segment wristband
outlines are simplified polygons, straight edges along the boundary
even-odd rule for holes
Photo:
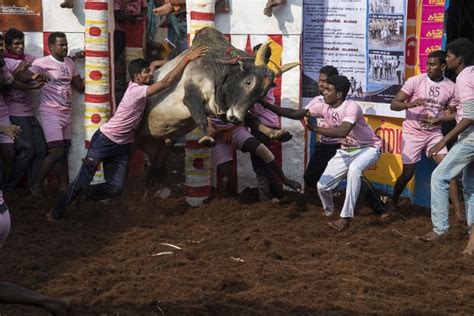
[[[187,64],[191,61],[186,55],[186,58],[185,56],[183,60],[185,64]]]

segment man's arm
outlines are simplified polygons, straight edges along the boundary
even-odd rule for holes
[[[455,126],[456,127],[452,130],[440,141],[435,145],[428,151],[428,156],[431,157],[437,154],[441,149],[445,147],[447,143],[453,140],[460,134],[470,126],[474,124],[474,120],[464,118]]]
[[[407,110],[405,109],[411,108],[422,105],[425,103],[423,99],[418,99],[412,102],[406,102],[410,97],[409,95],[404,92],[404,91],[400,90],[392,101],[390,106],[391,110],[398,111]]]
[[[190,50],[179,64],[161,80],[153,84],[148,87],[146,93],[148,97],[159,92],[171,86],[175,81],[181,77],[186,66],[190,61],[195,59],[205,54],[208,50],[208,46],[202,46],[195,49],[190,49]]]
[[[25,83],[15,79],[12,85],[10,86],[14,89],[23,90],[29,90],[38,89],[44,86],[44,81],[31,81],[31,83]]]
[[[71,83],[72,85],[78,92],[83,93],[85,90],[84,78],[83,80],[79,75],[73,77]]]
[[[271,104],[262,99],[258,102],[261,104],[266,108],[278,115],[284,117],[296,120],[300,120],[307,116],[308,114],[308,110],[304,109],[295,110],[295,109],[288,108],[284,108],[277,106]]]
[[[339,127],[329,128],[320,127],[308,124],[307,125],[308,129],[324,136],[335,138],[344,138],[350,133],[352,129],[355,124],[344,121],[343,121]]]
[[[446,146],[447,143],[453,140],[457,137],[468,128],[474,124],[474,99],[462,103],[463,109],[463,118],[447,135],[443,137],[441,141],[440,141],[428,151],[428,156],[430,157],[437,154],[442,148]]]

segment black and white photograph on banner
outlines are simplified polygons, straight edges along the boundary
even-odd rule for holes
[[[403,59],[403,53],[401,52],[380,51],[374,50],[369,50],[369,69],[368,78],[369,84],[402,84],[404,64]]]
[[[355,99],[361,99],[364,97],[363,84],[363,80],[365,80],[365,77],[362,77],[351,74],[345,74],[349,79],[350,85],[350,89],[348,94],[348,98]]]
[[[404,10],[404,1],[398,0],[370,0],[369,8],[369,13],[382,14],[395,14],[402,13]]]
[[[374,49],[381,49],[402,50],[404,45],[403,41],[404,21],[403,15],[396,15],[374,14],[370,16],[368,24],[369,28],[369,48]]]

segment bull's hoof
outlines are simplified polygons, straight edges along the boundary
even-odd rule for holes
[[[216,144],[215,140],[212,137],[208,136],[203,136],[198,142],[199,144],[204,146],[207,147],[214,147]]]
[[[169,147],[173,146],[175,143],[175,141],[170,138],[167,138],[165,141],[165,145]]]

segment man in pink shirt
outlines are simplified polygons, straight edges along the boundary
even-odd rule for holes
[[[130,147],[134,140],[136,131],[143,117],[146,105],[147,97],[155,94],[170,87],[174,82],[180,78],[188,62],[201,56],[207,52],[207,47],[199,47],[189,51],[183,61],[178,65],[160,81],[150,85],[152,78],[150,63],[142,59],[137,59],[130,62],[129,73],[131,80],[114,116],[97,130],[93,136],[86,156],[83,160],[83,164],[75,180],[68,186],[66,195],[60,195],[52,211],[48,216],[49,219],[60,219],[68,206],[85,190],[86,198],[93,200],[103,200],[112,198],[121,194],[127,178]],[[98,167],[102,162],[106,183],[89,186]]]
[[[20,127],[11,124],[6,104],[4,98],[4,89],[11,87],[14,81],[13,75],[9,72],[4,60],[4,38],[2,34],[0,34],[0,126],[7,131],[0,134],[0,142],[1,154],[0,156],[2,164],[0,172],[2,172],[2,178],[0,181],[0,189],[3,189],[8,179],[8,173],[12,170],[15,157],[14,140],[18,135],[21,129]],[[15,134],[12,133],[16,130]]]
[[[391,110],[400,111],[406,110],[406,118],[403,123],[402,146],[402,155],[403,171],[396,181],[392,197],[392,204],[389,211],[381,216],[383,220],[394,216],[397,210],[399,197],[415,173],[416,163],[421,160],[421,151],[427,152],[443,138],[440,124],[435,125],[428,123],[434,119],[440,123],[444,117],[444,109],[456,106],[455,85],[452,81],[443,76],[446,65],[446,53],[441,50],[430,52],[427,62],[427,73],[409,78],[392,101]],[[461,207],[458,196],[457,183],[455,179],[451,183],[451,200],[454,206],[456,214],[461,217]],[[445,146],[433,158],[438,165],[448,152]]]
[[[456,99],[459,103],[457,120],[459,124],[428,151],[430,157],[437,155],[446,145],[449,141],[458,138],[456,143],[433,172],[431,179],[431,215],[433,230],[419,238],[424,241],[432,241],[447,233],[449,229],[449,210],[448,189],[450,181],[462,173],[462,178],[464,190],[464,198],[468,231],[470,235],[469,241],[463,253],[473,255],[474,251],[474,234],[473,230],[474,220],[474,44],[470,39],[460,38],[446,45],[447,53],[446,61],[448,68],[454,71],[457,76],[455,88]]]
[[[334,205],[332,191],[345,177],[347,181],[346,195],[343,207],[340,214],[340,219],[329,223],[330,227],[338,231],[347,230],[354,215],[354,209],[360,190],[362,172],[374,164],[380,157],[381,140],[375,134],[365,120],[361,109],[357,103],[351,100],[345,100],[350,88],[350,83],[346,76],[332,76],[327,79],[326,88],[323,93],[324,102],[321,106],[309,107],[309,111],[312,116],[324,119],[328,127],[315,126],[307,124],[309,129],[324,136],[341,139],[341,149],[338,149],[335,155],[329,162],[317,185],[318,194],[322,202],[325,213],[329,216],[334,212]]]
[[[14,164],[10,173],[5,175],[8,179],[8,185],[7,190],[13,190],[19,183],[26,173],[28,176],[28,184],[30,188],[36,182],[41,164],[47,153],[43,132],[40,124],[34,115],[32,95],[29,90],[36,87],[30,86],[20,85],[17,80],[5,95],[5,101],[7,105],[10,119],[13,124],[21,127],[22,132],[16,140],[14,144],[16,155]],[[34,57],[24,53],[25,44],[24,33],[14,28],[10,28],[5,34],[5,42],[7,50],[5,57],[6,66],[9,72],[15,75],[27,68],[34,61]]]
[[[264,162],[265,166],[270,172],[274,172],[277,177],[287,186],[296,191],[300,191],[301,185],[297,182],[290,179],[285,176],[283,171],[276,161],[275,157],[268,147],[250,133],[246,126],[232,124],[223,122],[217,118],[213,118],[210,127],[212,130],[211,134],[216,140],[216,145],[213,149],[213,159],[216,166],[218,177],[222,179],[222,187],[224,195],[228,194],[230,180],[232,179],[232,163],[234,150],[239,150],[243,152],[248,152],[260,158]],[[283,191],[278,189],[277,198],[282,198]]]
[[[40,115],[41,123],[45,136],[48,149],[48,153],[43,161],[36,181],[31,188],[31,192],[35,195],[39,195],[44,181],[48,174],[53,171],[58,180],[59,189],[60,193],[65,191],[69,181],[68,176],[68,164],[67,159],[68,149],[71,144],[71,127],[72,86],[79,92],[84,92],[85,88],[83,79],[81,78],[73,60],[67,57],[68,49],[68,42],[65,34],[61,32],[52,32],[48,38],[48,43],[51,54],[33,61],[32,71],[41,73],[45,76],[46,82],[41,92],[39,111]]]

